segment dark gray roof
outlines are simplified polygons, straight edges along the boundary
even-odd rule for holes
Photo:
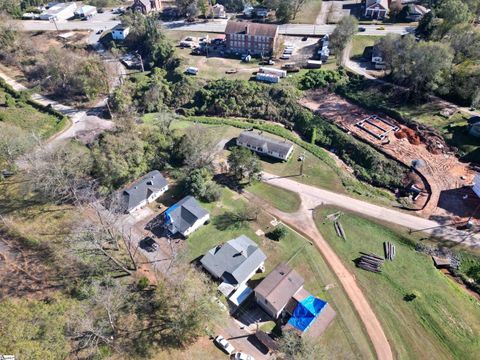
[[[212,249],[205,254],[201,260],[202,265],[216,277],[221,278],[234,283],[241,283],[247,280],[248,276],[260,266],[266,260],[266,255],[259,248],[257,244],[245,235],[242,235],[237,238],[231,240],[221,246]]]
[[[372,57],[382,57],[383,59],[383,53],[378,45],[374,45],[373,48],[372,53]]]
[[[239,135],[239,139],[242,143],[246,143],[255,148],[260,147],[264,148],[268,151],[271,151],[281,153],[287,153],[293,146],[293,144],[284,140],[279,140],[269,137],[265,136],[260,133],[253,131],[244,131]]]
[[[255,293],[260,295],[267,300],[274,307],[277,312],[284,308],[290,300],[304,284],[304,280],[296,271],[292,269],[285,263],[280,263],[271,273],[265,277],[259,285],[254,289]]]
[[[201,207],[197,200],[192,196],[187,196],[166,210],[165,214],[169,219],[169,220],[175,227],[182,234],[188,229],[199,219],[209,214],[205,209]]]
[[[265,36],[273,38],[278,35],[278,26],[276,25],[256,23],[228,21],[225,31],[226,34],[240,33],[255,36]]]
[[[143,201],[144,201],[154,192],[158,191],[168,185],[168,182],[158,170],[155,170],[148,173],[138,180],[133,183],[129,188],[124,189],[122,193],[124,201],[124,206],[127,211],[129,211],[139,205]]]

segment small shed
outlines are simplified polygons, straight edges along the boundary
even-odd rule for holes
[[[261,330],[257,330],[255,334],[256,337],[260,343],[264,346],[270,351],[278,351],[279,349],[278,343],[269,335],[263,331]]]

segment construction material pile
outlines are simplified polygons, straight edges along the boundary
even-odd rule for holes
[[[384,262],[384,259],[372,253],[361,253],[362,255],[357,261],[357,267],[361,268],[365,270],[377,273],[381,273],[381,268]]]
[[[345,240],[347,240],[345,232],[340,222],[339,223],[339,218],[344,214],[340,211],[333,213],[326,216],[327,219],[331,221],[333,221],[335,230],[336,230],[337,235]]]
[[[389,242],[383,242],[385,254],[385,259],[392,261],[393,261],[394,258],[396,254],[395,245]]]

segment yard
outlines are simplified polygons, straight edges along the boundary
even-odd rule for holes
[[[261,198],[273,206],[284,212],[291,213],[296,211],[300,208],[301,201],[300,197],[296,193],[262,182],[258,182],[248,187],[247,190],[252,193]]]
[[[480,342],[478,336],[480,332],[480,303],[435,268],[430,257],[416,252],[413,247],[412,242],[418,241],[421,235],[408,237],[405,229],[388,227],[357,215],[346,213],[339,219],[347,235],[347,240],[342,240],[337,236],[332,222],[325,220],[325,216],[338,210],[331,207],[320,207],[314,215],[318,227],[324,237],[354,274],[382,324],[392,346],[395,358],[401,359],[424,358],[447,359],[453,358],[464,359],[475,359],[480,352]],[[388,241],[396,245],[397,254],[394,262],[385,262],[381,275],[356,268],[353,261],[360,256],[360,252],[372,252],[383,257],[383,241]],[[405,296],[413,293],[417,297],[410,302]]]
[[[227,189],[224,189],[222,199],[216,204],[204,204],[211,212],[212,221],[195,232],[187,239],[188,251],[187,255],[190,260],[197,258],[213,247],[229,240],[242,234],[246,235],[259,244],[267,256],[266,267],[266,274],[256,274],[253,279],[261,279],[282,261],[286,261],[302,275],[306,281],[305,288],[313,294],[328,301],[337,312],[337,316],[332,324],[318,341],[323,351],[331,358],[355,358],[372,359],[373,355],[369,339],[365,334],[361,323],[349,300],[341,287],[337,285],[338,281],[326,264],[319,252],[307,241],[289,228],[287,236],[278,242],[270,240],[264,236],[256,235],[257,230],[268,231],[274,228],[270,222],[273,218],[268,214],[262,211],[256,220],[242,225],[237,224],[225,229],[224,219],[226,214],[246,205],[245,199],[239,195]],[[328,290],[324,289],[328,284]]]
[[[307,0],[306,4],[301,8],[295,19],[294,19],[289,23],[310,24],[315,24],[318,16],[321,10],[322,4],[322,0]]]
[[[382,37],[378,36],[357,35],[353,37],[352,44],[352,48],[350,53],[350,57],[353,58],[357,58],[362,57],[366,47],[372,46]]]

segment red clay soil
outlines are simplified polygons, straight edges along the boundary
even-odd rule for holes
[[[449,209],[443,209],[438,206],[440,197],[443,192],[450,192],[455,189],[471,185],[474,173],[467,164],[461,163],[438,136],[424,131],[418,131],[398,123],[395,119],[379,114],[375,114],[350,102],[338,95],[326,92],[313,92],[308,94],[306,98],[300,100],[301,105],[319,114],[324,118],[336,124],[339,128],[372,145],[380,151],[396,159],[409,168],[414,160],[421,160],[424,165],[417,169],[430,185],[431,193],[430,200],[420,214],[426,217],[444,218],[446,222],[453,216],[457,215]],[[372,115],[379,115],[387,121],[400,127],[399,132],[388,134],[388,141],[378,139],[356,125],[357,122]],[[428,188],[426,185],[421,188]],[[468,209],[463,213],[468,213]]]

